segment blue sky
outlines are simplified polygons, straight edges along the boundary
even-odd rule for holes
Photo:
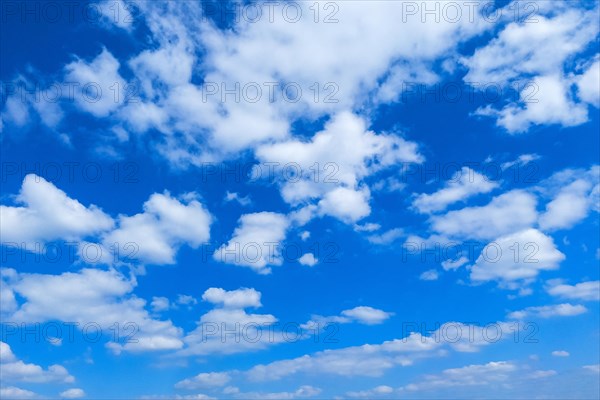
[[[600,394],[599,298],[600,122],[599,9],[596,2],[227,2],[3,2],[1,8],[1,180],[0,393],[2,398],[328,399],[333,398],[597,398]]]

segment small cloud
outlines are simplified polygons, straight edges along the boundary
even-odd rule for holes
[[[199,302],[193,297],[188,295],[184,295],[180,294],[177,299],[176,302],[177,304],[182,305],[186,305],[191,306],[196,304]]]
[[[467,257],[465,256],[461,256],[461,257],[455,260],[446,260],[441,263],[443,269],[447,271],[450,270],[454,270],[459,268],[464,265],[469,261]]]
[[[304,231],[300,233],[299,236],[303,241],[306,241],[310,236],[311,235],[309,231]]]
[[[439,278],[439,274],[435,269],[431,269],[422,273],[419,278],[420,280],[429,281],[433,281],[438,279]]]
[[[532,379],[541,379],[557,375],[557,372],[553,370],[538,370],[533,372],[528,376]]]
[[[50,337],[48,337],[47,340],[50,344],[57,347],[62,345],[62,338]]]
[[[247,196],[241,197],[238,193],[234,192],[231,192],[227,191],[224,200],[227,202],[237,201],[240,205],[245,206],[249,206],[252,202],[249,196]]]
[[[170,303],[167,297],[153,297],[151,303],[152,311],[156,313],[168,310],[170,307]]]
[[[556,357],[569,357],[570,355],[570,353],[566,351],[562,350],[556,350],[558,351],[553,351],[551,354]]]
[[[81,389],[77,388],[73,388],[64,391],[59,394],[63,398],[70,399],[74,399],[81,398],[85,396],[85,392]]]
[[[588,365],[581,367],[584,369],[593,373],[598,374],[600,373],[600,364],[597,364],[593,365]]]
[[[367,306],[359,306],[352,309],[342,311],[341,315],[352,319],[360,323],[368,325],[373,325],[380,324],[394,314],[382,310]]]
[[[372,232],[377,230],[381,228],[382,227],[378,224],[374,223],[366,223],[362,225],[358,224],[354,224],[354,230],[358,232]]]
[[[300,264],[312,267],[318,263],[318,259],[311,253],[307,253],[302,256],[298,260]]]
[[[368,241],[374,244],[385,245],[391,244],[403,235],[405,233],[399,228],[395,228],[390,230],[389,230],[382,234],[378,235],[372,235],[366,238]]]

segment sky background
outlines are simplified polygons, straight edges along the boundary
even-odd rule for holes
[[[108,0],[103,2],[3,2],[0,6],[1,155],[0,398],[322,399],[327,398],[598,398],[600,394],[600,227],[600,114],[599,8],[597,2],[412,2],[408,1],[178,2]]]

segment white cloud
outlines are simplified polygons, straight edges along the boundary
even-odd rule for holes
[[[299,235],[302,240],[305,241],[310,238],[310,234],[311,235],[309,231],[304,231],[299,234]]]
[[[6,122],[20,128],[27,126],[33,119],[32,114],[36,114],[43,125],[53,129],[60,123],[64,115],[58,101],[49,101],[46,97],[53,97],[48,92],[56,91],[56,88],[40,88],[41,84],[37,81],[38,75],[33,79],[28,79],[20,74],[16,79],[6,85],[7,89],[3,97],[6,99],[4,104],[5,108],[0,113],[0,131]],[[9,88],[10,84],[17,88],[13,94]],[[35,89],[35,93],[31,93],[27,95],[23,92]],[[39,93],[43,90],[43,94]]]
[[[476,50],[473,56],[462,60],[470,70],[463,80],[474,85],[498,84],[505,88],[520,81],[520,105],[513,101],[500,110],[489,107],[478,110],[479,114],[498,117],[497,124],[504,127],[511,133],[525,132],[532,124],[559,124],[565,126],[573,126],[588,121],[587,104],[576,102],[571,93],[572,79],[564,75],[565,63],[583,51],[598,35],[597,6],[593,9],[571,7],[565,2],[557,10],[545,9],[535,16],[537,23],[529,23],[525,21],[510,23],[487,45]],[[594,88],[587,91],[580,92],[582,100],[593,102]],[[593,83],[595,77],[589,76],[578,78],[585,82]]]
[[[22,389],[12,386],[6,387],[0,387],[0,397],[4,399],[29,399],[37,397],[37,394],[31,391]]]
[[[61,190],[43,178],[33,174],[29,174],[24,179],[20,192],[15,201],[23,206],[0,206],[0,229],[3,243],[11,242],[22,243],[45,242],[58,239],[76,240],[108,230],[113,227],[113,219],[95,205],[85,206],[78,201],[69,197]],[[33,244],[28,249],[34,249]]]
[[[588,365],[581,367],[587,371],[589,371],[596,374],[600,373],[600,364],[597,364],[593,365]]]
[[[354,225],[354,230],[358,232],[372,232],[380,229],[381,227],[379,224],[375,223],[366,223],[362,225],[358,224]]]
[[[198,302],[193,296],[187,295],[179,294],[176,300],[176,304],[190,306],[192,306],[198,303]]]
[[[404,235],[404,231],[400,228],[394,228],[380,234],[371,235],[366,238],[371,243],[381,245],[387,245],[392,243]]]
[[[318,259],[316,258],[315,257],[313,253],[307,253],[303,255],[298,260],[301,265],[304,265],[312,267],[318,263]]]
[[[418,162],[422,161],[415,144],[393,134],[378,134],[367,129],[367,121],[360,117],[349,112],[341,112],[332,117],[326,124],[324,129],[313,136],[309,141],[293,140],[257,147],[256,154],[261,163],[274,163],[284,200],[291,205],[317,200],[319,214],[332,216],[348,223],[353,223],[369,215],[371,211],[369,204],[370,192],[362,180],[366,177],[400,162]],[[299,175],[285,179],[290,171]]]
[[[323,215],[329,215],[349,223],[357,221],[371,214],[371,209],[369,203],[370,194],[368,190],[364,189],[360,190],[355,190],[342,187],[339,187],[326,193],[323,198],[318,202],[319,210]]]
[[[105,117],[115,110],[125,101],[126,93],[126,82],[119,73],[120,63],[108,50],[104,49],[95,59],[88,63],[83,60],[79,59],[65,66],[65,83],[72,84],[77,84],[76,89],[75,101],[79,108],[92,114],[97,117]]]
[[[10,320],[29,323],[42,323],[55,320],[71,323],[75,322],[79,324],[80,329],[90,323],[96,323],[104,330],[108,331],[115,323],[122,327],[119,339],[122,343],[110,342],[106,345],[117,353],[124,351],[134,352],[177,349],[183,346],[181,339],[182,332],[168,320],[164,321],[152,319],[145,308],[147,302],[131,294],[136,285],[134,278],[128,279],[115,271],[105,271],[93,269],[84,269],[76,273],[68,272],[59,275],[41,274],[21,274],[9,269],[3,276],[6,284],[25,301],[10,316]],[[126,328],[127,324],[133,324],[130,328]]]
[[[582,178],[578,179],[561,188],[555,198],[546,205],[546,211],[540,215],[539,222],[540,227],[545,230],[553,230],[570,228],[585,218],[593,205],[592,190],[594,187],[594,180]]]
[[[521,287],[536,278],[540,271],[557,269],[561,261],[565,260],[565,255],[557,249],[552,238],[535,229],[530,228],[501,237],[486,245],[474,264],[471,268],[470,277],[473,282],[481,282],[497,280],[501,286],[513,289]]]
[[[251,307],[256,308],[261,307],[261,293],[251,288],[242,288],[231,291],[227,291],[220,288],[208,288],[203,295],[201,299],[215,305],[213,309],[202,315],[198,323],[198,327],[186,335],[184,339],[186,346],[178,354],[183,355],[233,354],[242,352],[255,351],[280,343],[286,340],[274,324],[278,321],[275,316],[268,314],[247,313],[245,309]]]
[[[562,350],[555,350],[557,351],[552,351],[552,356],[559,357],[569,357],[570,355],[570,353],[566,351]]]
[[[370,399],[376,396],[388,395],[394,392],[394,390],[392,387],[385,385],[381,385],[369,390],[355,391],[346,392],[346,396],[354,398],[366,398]]]
[[[441,356],[447,354],[447,348],[462,352],[472,352],[477,351],[479,347],[489,345],[491,342],[482,327],[453,322],[449,322],[442,325],[428,336],[423,336],[419,333],[413,333],[401,339],[396,339],[377,344],[367,344],[359,346],[331,349],[291,359],[277,361],[264,365],[257,365],[244,373],[252,381],[274,381],[288,376],[302,373],[338,375],[347,377],[358,376],[378,377],[382,375],[388,370],[397,366],[407,366],[413,364],[416,360],[427,357]],[[509,329],[508,324],[500,322],[496,325],[502,330]],[[450,337],[449,331],[462,333],[457,341],[454,336]]]
[[[7,343],[0,341],[0,369],[2,372],[2,378],[3,382],[19,382],[42,383],[58,382],[63,383],[69,383],[74,382],[75,378],[61,365],[52,365],[45,369],[38,365],[25,363],[16,357]],[[19,395],[24,393],[15,390],[14,394]]]
[[[225,197],[225,201],[228,202],[236,201],[237,202],[241,205],[243,206],[247,206],[251,204],[252,202],[249,196],[241,196],[237,193],[235,192],[231,192],[227,191]]]
[[[354,322],[366,325],[377,325],[382,323],[395,314],[393,313],[367,306],[358,306],[354,308],[342,311],[339,315],[330,316],[312,315],[309,321],[300,325],[301,328],[311,331],[318,330],[330,325],[352,323]]]
[[[144,212],[131,216],[120,215],[118,219],[118,228],[103,236],[102,241],[107,248],[115,243],[119,246],[119,254],[128,255],[143,262],[158,264],[173,264],[175,260],[175,255],[179,247],[184,244],[196,249],[201,244],[207,242],[210,237],[210,226],[212,222],[212,216],[199,201],[193,198],[194,194],[186,196],[187,200],[174,198],[166,191],[164,194],[155,193],[143,204]]]
[[[342,311],[341,315],[348,317],[357,322],[368,325],[374,325],[383,323],[386,320],[393,314],[388,312],[387,312],[367,306],[359,306],[352,309]]]
[[[424,271],[419,277],[420,280],[429,281],[434,281],[438,279],[439,277],[439,273],[435,269],[431,269],[431,270]]]
[[[518,231],[533,225],[537,220],[536,201],[534,196],[521,190],[514,190],[493,198],[487,205],[478,207],[468,207],[431,218],[432,227],[435,231],[448,236],[472,239],[493,239],[499,236]]]
[[[175,385],[176,388],[192,390],[200,388],[221,387],[228,383],[231,379],[228,373],[221,373],[213,372],[211,373],[201,373],[191,378],[180,381]]]
[[[372,92],[377,101],[395,101],[402,89],[404,79],[430,82],[436,79],[432,66],[435,60],[452,52],[457,44],[493,26],[483,20],[476,10],[470,19],[470,10],[460,5],[462,17],[457,21],[436,21],[432,18],[424,22],[417,15],[398,25],[397,19],[403,12],[403,4],[394,2],[369,3],[369,15],[365,15],[363,3],[349,3],[340,8],[336,24],[316,23],[309,16],[313,13],[308,3],[297,3],[303,16],[294,24],[277,17],[273,22],[264,17],[256,23],[239,17],[232,30],[221,30],[205,21],[198,6],[190,3],[172,4],[165,8],[148,2],[140,6],[154,41],[159,45],[157,49],[140,54],[131,64],[146,90],[148,101],[152,100],[168,114],[176,130],[186,132],[185,139],[180,142],[175,141],[163,150],[171,160],[199,157],[196,153],[199,142],[222,153],[236,153],[265,142],[287,139],[292,121],[302,115],[316,118],[343,110],[357,108]],[[200,80],[233,89],[237,82],[242,88],[246,83],[293,82],[301,86],[304,93],[298,102],[283,101],[279,92],[276,101],[270,101],[263,86],[263,96],[255,102],[245,101],[222,101],[221,91],[204,99],[199,87],[191,84],[192,72],[201,73]],[[326,83],[336,83],[337,91],[333,102],[323,101]],[[322,88],[317,102],[310,88],[317,81]],[[355,34],[355,26],[364,26],[360,35]],[[196,54],[202,52],[202,60],[196,60]],[[289,61],[294,59],[304,60],[300,64]],[[404,41],[390,39],[404,36]],[[316,54],[314,43],[320,44]]]
[[[14,243],[19,245],[25,242],[27,251],[35,251],[36,245],[55,240],[77,242],[80,259],[86,262],[99,262],[109,264],[114,260],[126,257],[149,263],[166,264],[175,262],[175,253],[181,245],[186,244],[195,248],[209,239],[212,217],[202,204],[193,198],[194,194],[187,194],[184,200],[175,199],[167,192],[162,194],[154,193],[144,204],[144,212],[133,216],[120,215],[117,219],[117,228],[114,220],[95,205],[85,206],[46,180],[34,174],[30,174],[25,177],[20,191],[15,200],[20,206],[0,205],[0,229],[4,245]],[[99,238],[102,244],[89,243],[86,238]]]
[[[451,180],[446,183],[443,188],[431,194],[421,194],[416,197],[413,202],[413,206],[421,213],[429,213],[443,211],[448,205],[465,200],[475,195],[483,193],[487,193],[498,187],[498,183],[493,182],[483,175],[467,167],[463,167],[461,170],[455,173]]]
[[[151,303],[152,311],[156,313],[168,310],[170,307],[170,303],[168,298],[164,297],[153,297]]]
[[[287,400],[303,398],[308,398],[316,396],[321,393],[321,389],[308,385],[304,385],[292,392],[288,391],[284,392],[236,392],[235,397],[239,399],[273,400]]]
[[[562,303],[564,304],[534,307],[529,307],[523,310],[512,312],[507,316],[509,319],[520,320],[533,317],[544,318],[549,318],[557,316],[576,316],[587,312],[587,308],[581,305],[574,305],[567,303]]]
[[[527,131],[532,125],[557,124],[567,127],[575,126],[587,122],[588,118],[587,104],[575,103],[569,93],[570,82],[557,74],[535,77],[520,94],[520,101],[525,104],[524,108],[515,104],[509,105],[498,111],[489,106],[478,110],[477,114],[485,116],[497,116],[497,125],[504,127],[509,133],[521,133]]]
[[[581,100],[600,108],[600,62],[597,55],[596,57],[596,61],[590,64],[587,70],[576,78],[576,82],[578,90],[578,96]]]
[[[209,288],[203,293],[202,300],[218,305],[222,305],[223,307],[232,308],[261,307],[262,305],[260,300],[261,296],[261,293],[251,288],[243,288],[231,291],[227,291],[221,288]]]
[[[469,259],[465,256],[462,256],[457,259],[453,260],[446,260],[441,263],[442,267],[445,271],[458,269],[459,268],[464,265],[468,263]]]
[[[501,169],[504,170],[508,169],[514,166],[521,167],[526,165],[541,158],[539,155],[535,154],[522,154],[516,159],[512,161],[508,161],[501,164]]]
[[[498,361],[485,364],[475,365],[471,365],[459,368],[446,369],[440,375],[427,375],[422,382],[406,385],[403,389],[410,392],[426,390],[430,390],[443,387],[455,387],[479,385],[489,385],[500,382],[505,382],[511,379],[513,373],[519,369],[514,363],[503,361]]]
[[[60,393],[61,398],[71,399],[75,399],[85,397],[85,393],[82,389],[78,388],[71,388]]]
[[[281,265],[283,261],[281,253],[282,243],[286,236],[286,232],[289,226],[289,221],[285,215],[271,212],[262,212],[258,213],[245,214],[240,217],[238,227],[234,230],[232,238],[213,253],[214,260],[249,267],[261,274],[270,274],[271,268],[267,265]]]
[[[592,281],[582,282],[572,285],[565,284],[559,281],[548,282],[550,285],[546,288],[547,292],[551,295],[567,299],[571,299],[593,301],[598,301],[600,298],[600,281]]]

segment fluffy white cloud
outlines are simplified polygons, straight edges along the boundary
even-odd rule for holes
[[[515,289],[530,282],[543,270],[550,270],[557,269],[565,257],[556,247],[552,238],[535,229],[531,228],[501,237],[485,246],[475,263],[471,268],[470,277],[473,282],[482,282],[494,280],[499,281],[501,286]]]
[[[172,197],[169,193],[154,193],[143,205],[144,212],[131,216],[120,215],[118,219],[118,227],[104,236],[102,240],[106,248],[118,244],[120,253],[147,263],[164,264],[171,264],[175,262],[175,254],[181,245],[186,244],[193,248],[195,248],[208,241],[210,234],[210,226],[212,222],[212,216],[199,201],[193,198],[193,194],[181,200]]]
[[[232,264],[249,267],[261,274],[270,274],[271,268],[267,265],[281,265],[283,261],[281,253],[283,241],[290,223],[285,215],[271,212],[262,212],[242,215],[239,220],[239,225],[234,231],[232,238],[225,244],[215,251],[213,256],[215,260]]]
[[[578,91],[578,97],[582,100],[597,107],[600,107],[600,62],[597,55],[596,57],[596,61],[590,64],[587,70],[576,78],[576,80]]]
[[[143,204],[144,212],[133,216],[120,215],[117,219],[117,226],[112,218],[95,205],[85,206],[46,180],[34,174],[30,174],[25,177],[20,191],[15,200],[20,206],[0,205],[0,232],[4,244],[26,245],[26,250],[35,251],[36,245],[55,240],[62,240],[78,242],[80,258],[86,262],[100,262],[109,264],[114,260],[124,258],[136,259],[146,263],[167,264],[175,262],[175,254],[183,243],[195,248],[209,239],[212,216],[192,194],[188,194],[181,200],[174,198],[167,192],[161,194],[155,193]],[[84,241],[88,238],[100,241],[101,245]],[[89,245],[93,245],[93,250],[89,251]]]
[[[465,256],[462,256],[457,259],[453,260],[446,260],[441,263],[443,269],[447,271],[450,270],[455,270],[468,263],[469,259]]]
[[[85,393],[82,389],[78,388],[71,388],[60,393],[60,397],[68,399],[76,399],[80,398],[85,397]]]
[[[169,309],[170,307],[170,302],[168,298],[164,297],[153,297],[152,299],[151,306],[154,313],[165,311]]]
[[[200,388],[204,388],[217,387],[223,386],[229,382],[231,378],[228,373],[221,373],[214,372],[210,373],[201,373],[191,378],[185,379],[176,383],[175,387],[178,388],[191,390]]]
[[[593,301],[598,301],[600,298],[600,281],[593,281],[581,282],[574,285],[569,285],[558,281],[551,281],[549,286],[546,289],[549,294],[566,299],[571,299]]]
[[[535,24],[524,21],[510,23],[487,45],[476,50],[473,56],[463,59],[463,63],[470,69],[464,80],[473,85],[498,84],[505,88],[519,80],[528,82],[517,87],[520,94],[520,104],[510,103],[500,110],[493,109],[491,105],[479,110],[480,114],[498,117],[497,123],[512,133],[524,132],[533,124],[560,124],[564,126],[573,126],[588,121],[587,104],[576,101],[571,94],[571,86],[579,80],[585,82],[581,85],[594,83],[594,71],[574,80],[563,73],[565,63],[580,53],[597,37],[599,28],[597,22],[598,8],[590,9],[574,7],[568,3],[561,3],[554,9],[541,9]],[[598,89],[585,89],[579,93],[582,100],[594,104],[597,98],[593,98]]]
[[[365,16],[363,3],[357,2],[337,7],[336,23],[314,23],[310,4],[298,3],[302,17],[294,23],[281,19],[279,6],[274,21],[264,18],[251,22],[239,17],[233,30],[219,30],[202,18],[200,7],[192,3],[179,3],[161,7],[152,3],[144,3],[140,8],[158,48],[144,52],[132,61],[132,66],[142,78],[142,87],[149,87],[147,98],[153,101],[170,116],[177,130],[189,132],[181,143],[171,143],[165,151],[170,158],[196,158],[197,142],[208,142],[208,146],[226,153],[237,152],[267,141],[285,139],[288,135],[292,120],[303,114],[312,118],[356,107],[373,91],[378,101],[394,101],[401,91],[403,80],[432,82],[436,79],[431,67],[436,59],[453,51],[457,44],[493,26],[482,19],[478,11],[459,5],[461,17],[456,21],[429,19],[423,22],[418,14],[410,16],[402,23],[396,23],[404,14],[404,3],[380,2],[369,4],[369,14]],[[269,82],[293,82],[302,88],[303,94],[297,102],[283,101],[278,87],[275,101],[270,101],[265,84]],[[250,82],[262,88],[262,95],[256,101],[234,100],[234,94],[223,100],[223,87],[234,88],[237,83],[241,88]],[[191,67],[203,73],[201,80],[216,86],[217,93],[207,96],[203,89],[191,83]],[[335,83],[334,101],[325,101],[323,96],[332,93],[325,87],[329,83]],[[321,88],[316,101],[313,86],[316,81]],[[363,26],[360,36],[355,33],[355,26]],[[201,51],[204,57],[197,61],[196,54]],[[303,59],[301,64],[290,61],[295,59]],[[396,37],[405,37],[403,41],[392,40]],[[171,64],[179,73],[172,74]]]
[[[370,215],[371,211],[369,204],[370,192],[365,188],[359,191],[342,187],[338,187],[326,193],[322,199],[318,203],[320,214],[332,216],[348,223],[352,223]]]
[[[39,89],[41,85],[36,79],[29,79],[24,76],[20,75],[14,80],[6,83],[5,99],[4,108],[0,113],[0,128],[1,130],[6,122],[20,128],[27,126],[33,120],[33,115],[37,115],[41,123],[53,129],[57,126],[62,119],[64,115],[59,103],[56,101],[47,101],[39,92],[31,95],[24,95],[23,91],[33,89],[31,88]],[[10,89],[11,85],[17,88],[12,94]],[[47,92],[53,89],[44,88]],[[53,96],[46,93],[43,96]]]
[[[308,385],[304,385],[293,391],[277,392],[236,392],[235,397],[240,399],[273,400],[286,400],[315,397],[321,393],[321,389]]]
[[[183,355],[233,354],[243,352],[259,350],[284,341],[281,332],[273,325],[278,321],[275,316],[268,314],[248,313],[245,309],[250,307],[257,308],[262,306],[260,299],[262,293],[250,288],[245,288],[229,291],[219,288],[209,288],[203,293],[202,300],[214,304],[215,308],[202,315],[197,323],[198,327],[187,334],[184,340],[186,346],[178,354]]]
[[[15,200],[20,206],[0,206],[0,230],[3,243],[12,242],[19,244],[23,242],[28,243],[28,249],[34,249],[33,242],[45,242],[58,239],[76,240],[111,229],[114,223],[112,218],[95,205],[85,206],[78,201],[69,197],[61,190],[43,178],[33,174],[29,174],[24,178],[21,189]]]
[[[552,356],[559,357],[568,357],[570,355],[569,352],[562,350],[558,350],[556,351],[552,351]]]
[[[29,399],[37,397],[36,393],[16,387],[12,386],[5,387],[0,387],[0,397],[6,399]]]
[[[363,324],[370,325],[380,324],[389,318],[393,314],[388,312],[387,312],[367,306],[359,306],[352,309],[342,311],[341,315],[351,318],[351,319]]]
[[[369,399],[377,396],[388,395],[394,392],[394,390],[392,387],[385,385],[380,385],[370,390],[354,391],[346,392],[346,396],[354,398],[365,398]]]
[[[535,77],[520,94],[520,101],[524,106],[513,104],[505,106],[502,110],[496,110],[490,106],[476,111],[479,115],[496,117],[498,125],[504,127],[509,133],[521,133],[527,131],[532,125],[557,124],[567,127],[579,125],[588,121],[587,105],[574,102],[569,92],[570,82],[558,74],[547,75]]]
[[[421,213],[428,213],[442,211],[449,205],[459,201],[463,201],[474,195],[482,193],[487,193],[498,187],[498,183],[493,182],[483,175],[467,167],[464,167],[454,175],[451,180],[448,181],[443,188],[431,194],[421,194],[416,197],[413,202],[413,206]]]
[[[317,264],[318,260],[314,255],[313,253],[307,253],[303,255],[298,260],[300,264],[312,267],[313,266]]]
[[[555,174],[542,184],[550,186],[558,186],[559,188],[553,199],[547,204],[545,212],[540,215],[539,222],[540,227],[545,230],[553,230],[570,228],[585,218],[598,200],[595,196],[594,191],[598,185],[598,181],[600,176],[600,170],[597,165],[586,171],[576,170],[565,170]]]
[[[437,330],[426,336],[417,333],[413,333],[401,339],[395,339],[381,343],[327,350],[291,359],[277,361],[264,365],[258,365],[245,372],[248,379],[255,381],[271,381],[297,374],[306,373],[329,374],[343,376],[361,376],[378,377],[382,375],[388,370],[397,366],[408,366],[418,359],[443,355],[447,353],[448,348],[461,352],[472,352],[477,351],[479,347],[489,345],[490,341],[482,327],[453,322],[441,325]],[[462,332],[458,340],[449,334],[449,330]],[[502,330],[509,329],[508,324],[501,322],[497,324]],[[471,332],[468,336],[465,332]]]
[[[526,308],[526,309],[509,313],[507,317],[510,319],[521,320],[534,317],[541,318],[549,318],[557,316],[575,316],[587,312],[587,308],[581,305],[574,305],[567,303],[546,306],[530,307]]]
[[[393,228],[385,232],[378,234],[374,234],[367,237],[367,240],[371,243],[381,245],[388,245],[394,242],[398,239],[404,235],[404,231],[400,228]]]
[[[90,323],[97,323],[103,330],[107,330],[116,323],[121,327],[119,342],[110,342],[106,345],[117,353],[121,351],[135,351],[172,350],[184,346],[181,340],[182,332],[168,320],[164,321],[152,319],[145,308],[147,302],[131,294],[136,284],[133,278],[128,279],[115,271],[105,271],[93,269],[84,269],[76,273],[68,272],[59,275],[41,274],[20,274],[13,270],[4,270],[3,277],[8,287],[25,300],[10,316],[11,321],[30,323],[42,323],[55,320],[71,323],[75,322],[79,324],[80,329]]]
[[[522,154],[514,160],[505,162],[501,164],[501,168],[502,170],[506,170],[514,166],[521,167],[541,158],[539,155],[535,154]]]
[[[433,281],[438,279],[439,278],[439,274],[437,270],[433,269],[425,271],[419,276],[420,281],[421,280],[428,281]]]
[[[484,206],[476,207],[468,207],[431,218],[432,227],[435,231],[447,236],[471,239],[493,239],[499,236],[518,231],[533,225],[537,221],[536,200],[534,196],[521,190],[514,190],[493,198],[491,202]]]
[[[471,365],[459,368],[446,369],[440,375],[427,375],[422,382],[407,385],[403,389],[410,392],[425,390],[430,390],[442,387],[451,387],[473,385],[489,385],[500,382],[505,382],[512,378],[512,373],[519,369],[514,363],[502,361],[478,365]]]
[[[370,192],[363,182],[364,178],[380,170],[401,162],[418,162],[422,161],[415,144],[391,134],[377,134],[368,130],[365,120],[349,112],[341,112],[328,121],[323,130],[315,134],[310,141],[294,140],[260,146],[256,151],[257,158],[265,165],[274,165],[281,188],[281,194],[287,203],[294,205],[317,200],[319,214],[332,216],[348,223],[357,221],[369,215],[371,211],[369,204]]]
[[[243,288],[231,291],[227,291],[221,288],[209,288],[203,293],[202,300],[228,308],[234,308],[261,307],[261,293],[251,288]]]
[[[2,377],[3,383],[8,382],[20,382],[43,383],[56,382],[69,383],[74,382],[74,378],[62,365],[52,365],[45,369],[38,365],[25,363],[16,357],[7,343],[0,341],[0,368],[2,372]],[[17,390],[13,393],[17,395],[24,393]]]
[[[120,62],[106,49],[105,49],[93,60],[89,62],[79,59],[65,66],[65,83],[70,85],[76,84],[75,101],[79,108],[92,114],[97,117],[105,117],[118,108],[125,101],[126,93],[126,82],[119,73]]]
[[[368,325],[376,325],[382,323],[395,314],[367,306],[358,306],[354,308],[342,311],[340,315],[330,316],[312,315],[311,320],[301,325],[301,328],[309,330],[320,329],[331,324],[343,324],[356,322],[357,323]]]
[[[243,206],[247,206],[251,204],[252,202],[249,196],[241,196],[237,193],[235,192],[231,192],[227,191],[224,200],[227,202],[237,201],[239,204]]]

